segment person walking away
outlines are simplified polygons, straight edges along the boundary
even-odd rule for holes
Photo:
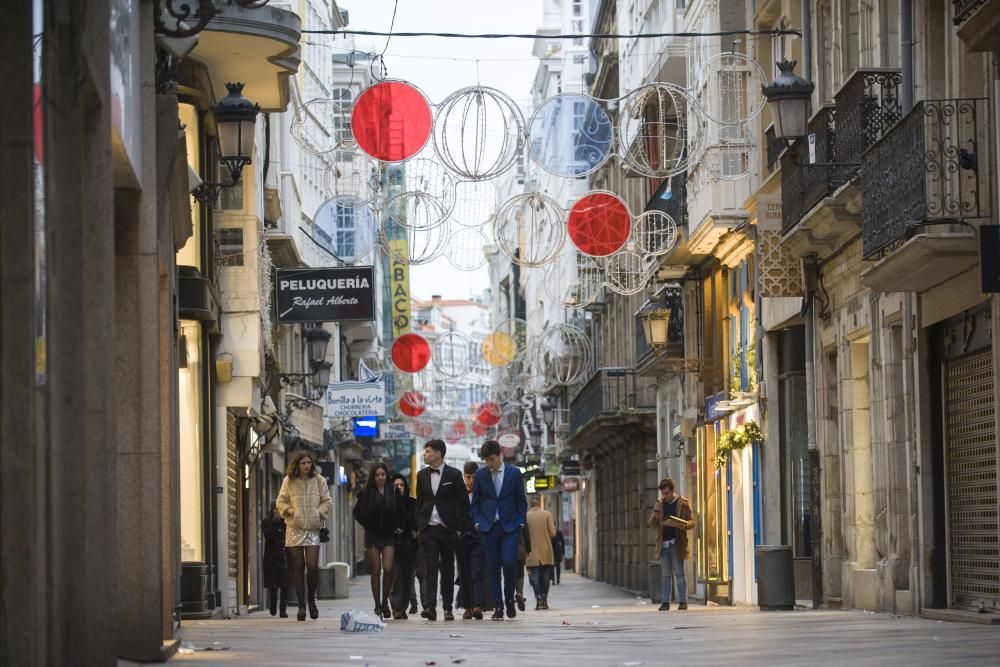
[[[317,619],[319,614],[316,604],[316,593],[318,578],[318,563],[320,539],[319,532],[331,510],[332,500],[325,478],[318,473],[313,454],[301,449],[292,456],[276,502],[277,508],[286,523],[285,545],[291,558],[292,576],[298,600],[298,621],[305,621],[307,600],[311,619]],[[308,570],[308,579],[304,578],[304,570]]]
[[[400,507],[401,531],[396,538],[393,575],[393,582],[391,590],[391,600],[394,620],[407,620],[407,604],[411,598],[417,553],[417,534],[415,520],[415,501],[410,495],[408,480],[402,475],[397,473],[391,478],[396,496],[396,500]],[[415,606],[415,595],[412,602]]]
[[[263,584],[268,593],[268,600],[270,615],[274,616],[279,613],[280,605],[280,618],[288,618],[287,610],[289,578],[289,556],[285,546],[286,532],[285,523],[277,509],[276,503],[272,502],[269,509],[269,516],[262,520],[261,528],[264,541],[263,572]]]
[[[435,621],[437,617],[436,609],[439,572],[441,577],[441,596],[445,622],[455,620],[452,611],[454,598],[455,554],[459,536],[469,523],[469,500],[466,492],[462,474],[459,470],[444,463],[446,445],[441,439],[434,439],[427,442],[423,451],[423,460],[428,465],[417,473],[416,522],[426,567],[425,583],[427,608],[422,615],[430,621]]]
[[[515,602],[516,571],[518,560],[518,537],[525,525],[527,510],[527,501],[523,479],[519,469],[502,461],[499,444],[491,439],[482,446],[480,453],[487,466],[476,471],[471,505],[473,521],[477,529],[484,534],[484,546],[490,569],[490,580],[494,606],[493,620],[502,621],[505,606],[508,618],[516,617]],[[503,587],[501,590],[501,569],[503,573]]]
[[[559,586],[561,577],[561,566],[565,556],[565,543],[562,531],[557,529],[556,535],[552,539],[552,544],[554,559],[554,584]]]
[[[674,578],[676,579],[678,595],[678,610],[687,610],[687,589],[684,563],[689,557],[689,547],[688,532],[696,526],[689,500],[676,493],[675,484],[671,478],[664,478],[659,485],[660,494],[654,506],[654,510],[649,520],[649,526],[658,529],[655,557],[660,560],[662,581],[662,602],[658,610],[662,611],[669,610]]]
[[[547,600],[554,562],[554,556],[552,548],[552,539],[556,533],[555,523],[551,513],[541,507],[541,498],[538,494],[531,497],[531,509],[527,512],[526,523],[532,547],[527,556],[526,564],[529,574],[529,578],[536,600],[536,610],[543,610],[548,609]]]
[[[475,619],[480,621],[483,617],[482,608],[484,604],[482,575],[484,555],[481,535],[472,523],[470,514],[470,522],[459,538],[457,554],[458,558],[460,583],[460,599],[464,609],[463,620]],[[466,491],[471,503],[472,493],[474,486],[475,474],[478,469],[478,464],[472,460],[464,465],[463,474]]]
[[[402,521],[399,511],[401,503],[397,502],[395,489],[389,482],[390,473],[386,464],[380,461],[371,468],[365,488],[360,493],[353,512],[354,519],[365,529],[365,546],[376,615],[386,618],[392,618],[389,601],[397,536],[402,533]]]

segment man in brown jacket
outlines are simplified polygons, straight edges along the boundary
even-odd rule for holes
[[[678,601],[678,610],[687,610],[687,589],[684,562],[690,555],[689,550],[688,531],[694,528],[696,524],[689,500],[676,493],[674,480],[665,477],[659,484],[660,496],[655,503],[654,510],[649,520],[649,526],[658,529],[656,540],[656,558],[660,559],[662,580],[662,601],[659,611],[669,610],[674,577],[677,581]]]

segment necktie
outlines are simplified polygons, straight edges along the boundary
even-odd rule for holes
[[[431,468],[430,473],[431,474],[440,474],[440,470],[438,469]]]

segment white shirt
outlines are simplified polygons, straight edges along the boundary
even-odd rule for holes
[[[444,463],[438,469],[430,467],[431,471],[430,477],[432,492],[436,497],[443,473]],[[429,525],[444,525],[439,515],[435,504],[432,508],[432,511],[429,520]],[[438,470],[437,475],[432,471]]]
[[[496,471],[490,470],[491,476],[491,480],[493,481],[495,490],[498,487],[502,489],[506,464],[501,464],[501,467]],[[499,521],[498,503],[495,519],[495,521]],[[499,499],[499,490],[496,495]]]

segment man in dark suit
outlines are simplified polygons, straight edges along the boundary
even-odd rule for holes
[[[526,521],[527,500],[523,479],[519,469],[502,461],[499,443],[490,439],[482,447],[480,453],[487,465],[476,472],[471,507],[472,517],[477,529],[484,534],[484,546],[490,569],[491,591],[494,601],[493,620],[503,620],[504,607],[509,618],[516,617],[515,600],[515,588],[517,573],[519,535]],[[501,592],[501,568],[503,572],[503,589]]]
[[[416,522],[426,566],[426,591],[427,607],[422,616],[433,622],[437,617],[436,608],[439,570],[441,575],[441,589],[445,621],[455,620],[452,611],[454,595],[455,567],[455,553],[460,533],[468,527],[470,513],[469,501],[464,483],[462,472],[443,463],[447,446],[441,439],[427,441],[423,451],[423,461],[428,465],[417,473]]]

